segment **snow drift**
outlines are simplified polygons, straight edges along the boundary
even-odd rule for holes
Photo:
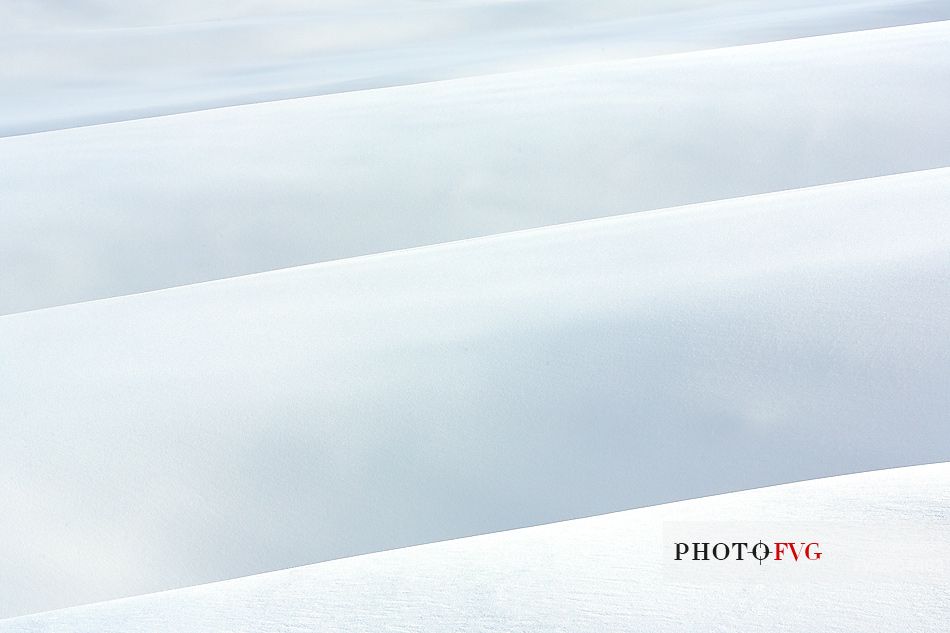
[[[0,139],[0,185],[5,225],[0,235],[0,314],[112,296],[303,264],[570,221],[950,165],[950,21],[655,58],[469,79],[256,105],[20,137]]]
[[[725,495],[352,558],[241,579],[0,622],[2,633],[65,631],[73,633],[221,632],[334,631],[656,631],[708,630],[790,632],[947,631],[950,624],[950,463],[831,478]],[[672,562],[674,529],[702,540],[726,526],[738,537],[820,538],[822,559],[806,563]]]
[[[0,496],[10,512],[0,522],[4,583],[0,612],[11,615],[11,605],[38,610],[215,580],[373,551],[801,479],[947,459],[950,349],[950,168],[576,223],[0,317]]]
[[[752,3],[735,0],[512,0],[461,0],[430,2],[419,0],[281,0],[128,2],[123,0],[34,0],[0,4],[0,136],[246,103],[419,82],[495,72],[725,46],[948,19],[950,8],[941,0],[774,0]]]

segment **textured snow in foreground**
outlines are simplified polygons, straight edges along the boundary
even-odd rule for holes
[[[950,165],[950,22],[945,22],[631,61],[494,76],[225,109],[0,140],[0,177],[4,222],[0,237],[0,314],[118,295],[285,267],[557,223]]]
[[[673,52],[948,19],[950,7],[942,0],[770,0],[751,3],[737,0],[541,0],[521,1],[474,0],[427,2],[416,0],[220,0],[141,2],[122,0],[34,0],[0,2],[0,136],[244,103],[426,81],[509,70]]]
[[[73,633],[347,631],[666,631],[861,632],[930,631],[944,633],[950,626],[950,464],[944,463],[797,483],[369,555],[225,582],[0,622],[2,633],[65,631]],[[819,541],[822,559],[802,562],[672,562],[674,535],[714,541],[725,534],[740,541],[776,540]]]
[[[819,476],[947,460],[950,352],[950,170],[943,169],[611,218],[317,265],[139,295],[0,317],[0,495],[7,510],[0,523],[4,584],[0,613],[34,611],[181,586],[379,550]]]

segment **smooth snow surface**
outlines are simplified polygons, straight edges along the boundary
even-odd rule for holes
[[[4,228],[0,233],[0,313],[8,313],[353,256],[570,221],[950,165],[950,22],[927,24],[637,60],[570,67],[317,97],[0,139],[0,189]]]
[[[120,0],[8,0],[0,5],[0,136],[215,107],[512,70],[692,50],[939,20],[950,18],[950,7],[942,0],[558,0],[170,0],[147,2]]]
[[[317,265],[151,293],[0,317],[0,499],[9,511],[0,519],[1,613],[8,615],[181,586],[379,550],[794,480],[948,459],[950,336],[950,168],[603,219]],[[829,599],[817,589],[796,587],[826,607]],[[480,578],[452,574],[459,587]],[[873,591],[855,597],[877,608]]]
[[[369,555],[224,582],[0,622],[2,633],[68,632],[73,633],[216,633],[307,631],[543,632],[552,631],[720,631],[889,633],[899,631],[946,633],[950,620],[950,463],[851,475],[779,486]],[[672,561],[675,538],[716,539],[726,534],[738,541],[820,541],[822,559],[802,562]]]

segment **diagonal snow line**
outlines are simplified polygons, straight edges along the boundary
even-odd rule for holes
[[[317,271],[396,257],[406,257],[416,253],[436,252],[466,245],[490,244],[502,240],[509,240],[535,235],[551,235],[584,227],[605,226],[619,222],[625,222],[639,218],[646,220],[656,215],[698,210],[708,207],[720,207],[731,202],[756,201],[765,202],[797,193],[829,191],[842,187],[859,186],[863,183],[885,182],[889,180],[899,181],[917,176],[931,175],[938,178],[950,174],[950,166],[946,166],[797,188],[786,189],[648,210],[565,222],[498,233],[360,255],[203,281],[127,294],[69,303],[29,310],[0,314],[0,321],[7,318],[21,318],[26,315],[69,308],[73,306],[121,301],[130,298],[170,293],[189,288],[198,288],[221,284],[232,284],[247,280],[304,271]]]
[[[357,93],[369,94],[419,86],[438,84],[452,85],[490,77],[535,77],[559,70],[571,69],[595,71],[600,68],[634,67],[653,63],[679,60],[700,59],[749,50],[771,50],[780,46],[812,44],[819,47],[824,42],[838,42],[847,38],[872,37],[876,34],[907,32],[950,23],[948,19],[910,24],[797,37],[654,55],[620,58],[603,61],[559,64],[534,68],[484,73],[475,73],[420,81],[396,82],[371,87],[323,91],[269,99],[253,99],[229,101],[214,105],[171,107],[169,111],[153,114],[106,114],[82,124],[74,125],[57,125],[21,132],[0,133],[0,139],[47,134],[66,130],[115,125],[137,121],[175,117],[196,113],[237,108],[251,108],[268,104],[308,100]]]
[[[678,525],[713,527],[734,523],[753,532],[774,526],[815,529],[813,536],[826,537],[831,530],[866,541],[849,551],[888,557],[888,553],[869,548],[884,544],[880,539],[900,535],[905,542],[919,535],[946,535],[946,525],[934,532],[911,521],[925,517],[945,501],[950,460],[892,468],[880,468],[827,477],[812,478],[600,514],[384,550],[210,582],[0,619],[0,632],[22,623],[33,631],[31,623],[62,619],[89,627],[98,612],[132,615],[142,606],[170,610],[177,600],[195,598],[213,611],[227,608],[228,594],[234,593],[235,606],[249,588],[263,601],[287,602],[303,610],[312,604],[293,597],[294,586],[326,571],[331,577],[339,570],[354,567],[362,568],[366,592],[376,591],[371,581],[381,572],[405,573],[432,556],[436,564],[448,564],[459,555],[484,556],[485,544],[489,553],[506,543],[516,543],[514,552],[527,551],[536,540],[567,546],[572,534],[601,541],[595,544],[607,551],[616,546],[617,558],[626,558],[630,542],[615,540],[621,533],[603,529],[614,524],[636,528]],[[884,508],[884,514],[877,517],[879,533],[867,530],[867,508]],[[363,601],[361,591],[351,609],[373,610],[372,601]],[[657,553],[640,548],[635,553],[642,565]],[[502,558],[492,558],[482,562],[490,567],[504,567],[510,562]],[[917,554],[933,553],[934,543],[917,543]],[[608,570],[591,563],[586,572],[603,575]],[[663,577],[652,579],[657,590],[672,579]],[[270,584],[282,588],[282,592],[259,592]],[[644,538],[634,528],[626,538],[633,540]],[[943,618],[950,617],[946,605],[936,614]],[[818,519],[806,517],[818,510],[827,516]],[[565,558],[577,555],[565,549],[557,553]],[[831,558],[842,553],[831,550],[824,553]],[[907,572],[903,569],[890,569],[899,576]],[[925,578],[922,582],[941,581],[939,577]],[[280,619],[267,624],[279,628]],[[911,560],[911,569],[921,561]]]

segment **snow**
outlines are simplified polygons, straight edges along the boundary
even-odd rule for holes
[[[947,460],[949,395],[945,381],[950,353],[950,201],[950,169],[938,169],[555,226],[0,317],[0,497],[11,512],[0,522],[0,560],[4,560],[0,614],[13,615],[228,578],[352,555],[795,480]],[[497,616],[496,627],[529,605],[517,600]],[[603,609],[602,617],[634,617],[636,602],[627,602],[634,611]],[[819,589],[803,589],[825,609],[830,602]],[[452,574],[456,588],[485,579]],[[550,603],[540,602],[525,617],[541,617]]]
[[[950,4],[939,0],[237,0],[0,2],[0,619],[0,633],[10,631],[583,630],[950,631],[950,390],[950,20]],[[821,541],[823,559],[792,564],[673,561],[674,542],[760,540]]]
[[[935,23],[675,55],[472,78],[239,107],[0,139],[0,177],[4,222],[0,237],[0,313],[9,313],[299,265],[564,222],[950,165],[950,54],[950,22]]]
[[[948,19],[950,10],[942,0],[774,0],[752,3],[735,0],[531,0],[527,1],[465,0],[430,2],[416,0],[296,0],[127,2],[123,0],[0,2],[0,136],[222,106],[563,64],[632,57]]]
[[[945,632],[950,624],[950,462],[803,482],[362,556],[225,582],[1,621],[2,633],[57,631],[89,633],[340,631],[652,631],[887,632],[894,631]],[[672,561],[675,533],[701,540],[722,535],[724,528],[737,539],[806,539],[820,542],[822,559],[802,562]]]

